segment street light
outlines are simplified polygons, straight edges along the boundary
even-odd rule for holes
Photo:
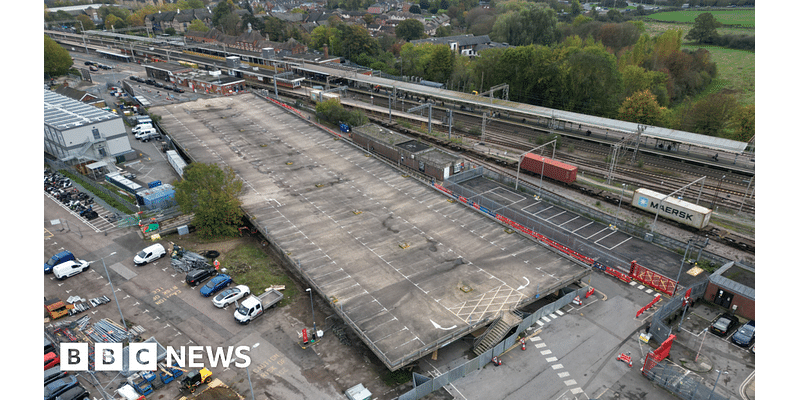
[[[315,342],[317,338],[317,332],[314,314],[313,299],[313,293],[311,289],[312,288],[307,288],[306,291],[309,292],[310,296],[311,303],[312,317],[313,327],[312,338]]]
[[[251,377],[250,379],[249,364],[246,368],[248,379],[249,384],[251,392],[251,396],[252,400],[255,400],[253,387],[252,384]],[[255,343],[252,347],[253,349],[259,346],[261,344],[259,343]]]
[[[718,372],[718,376],[716,380],[715,381],[714,388],[713,386],[712,391],[710,395],[709,396],[709,400],[713,395],[719,379],[721,375],[722,372],[723,374],[723,371],[719,370],[715,370]],[[727,371],[724,371],[725,375],[730,374]]]
[[[623,183],[622,186],[622,190],[620,193],[618,208],[613,225],[615,228],[617,224],[618,213],[619,214],[621,208],[622,198],[623,195],[627,185]]]
[[[115,291],[114,287],[105,263],[104,258],[112,256],[116,254],[116,252],[112,252],[107,256],[100,259],[103,265],[105,271],[108,278],[109,283],[111,287],[112,293],[119,311],[124,329],[127,331],[128,328],[121,310]]]

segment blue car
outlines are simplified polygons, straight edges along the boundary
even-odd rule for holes
[[[208,297],[219,291],[233,282],[232,278],[228,275],[224,274],[220,274],[215,277],[211,279],[208,283],[201,288],[200,292],[204,297]]]
[[[68,261],[75,260],[74,255],[69,251],[63,251],[51,257],[44,265],[44,273],[46,274],[51,273],[54,266],[64,263]]]
[[[748,347],[754,343],[755,335],[755,324],[754,320],[751,320],[734,333],[731,338],[731,341],[735,344],[742,347]]]

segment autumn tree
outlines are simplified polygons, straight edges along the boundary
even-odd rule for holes
[[[198,19],[195,19],[191,21],[191,22],[187,27],[187,31],[204,32],[208,32],[210,29],[204,22]]]
[[[755,134],[755,104],[739,107],[733,114],[730,120],[730,124],[733,131],[729,138],[733,140],[744,142],[748,142]]]
[[[637,92],[624,100],[618,111],[617,119],[641,124],[657,126],[663,126],[665,121],[665,114],[667,111],[665,107],[660,106],[655,96],[648,89]]]
[[[244,214],[241,208],[241,202],[239,198],[244,191],[242,182],[231,167],[220,168],[217,164],[207,164],[196,162],[188,165],[184,170],[182,180],[174,184],[175,198],[182,212],[186,214],[194,214],[192,224],[196,227],[199,235],[204,238],[231,236],[237,233],[242,218]]]
[[[71,67],[73,63],[72,59],[67,50],[60,45],[48,36],[44,34],[44,72],[51,77],[65,75]]]

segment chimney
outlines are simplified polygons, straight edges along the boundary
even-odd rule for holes
[[[324,58],[327,59],[328,59],[329,55],[328,50],[328,45],[326,44],[324,44]]]

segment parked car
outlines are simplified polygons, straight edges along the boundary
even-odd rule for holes
[[[737,317],[729,313],[723,313],[714,320],[710,328],[710,331],[717,336],[724,337],[734,331],[739,324],[739,321]]]
[[[96,66],[92,65],[90,66],[89,67],[90,71],[98,71],[98,68]]]
[[[44,354],[44,370],[46,370],[55,367],[53,366],[58,366],[60,363],[60,357],[54,352],[48,352],[50,353]]]
[[[139,266],[144,265],[150,262],[165,256],[166,252],[165,248],[159,243],[150,246],[137,253],[133,260],[135,265]]]
[[[229,275],[225,274],[220,274],[211,279],[208,283],[201,288],[200,292],[204,297],[208,297],[226,287],[232,283],[232,279]]]
[[[61,371],[60,364],[50,368],[44,371],[44,386],[56,380],[56,379],[63,378],[69,374],[65,371]]]
[[[164,88],[165,85],[163,83],[155,81],[154,85],[159,88]]]
[[[68,376],[58,379],[50,383],[44,387],[44,400],[53,400],[60,394],[65,392],[71,388],[78,385],[78,379],[73,375],[68,375]]]
[[[245,285],[238,285],[235,287],[226,289],[216,295],[212,301],[215,306],[219,308],[223,308],[229,304],[233,304],[234,302],[239,300],[249,295],[251,290]]]
[[[56,396],[56,400],[89,400],[90,396],[87,390],[79,384],[71,388]]]
[[[60,280],[76,275],[88,269],[90,264],[84,260],[71,260],[64,263],[57,265],[53,268],[53,272],[56,278]]]
[[[91,61],[86,61],[83,63],[87,66],[93,65],[95,64]]]
[[[188,272],[186,276],[186,283],[192,286],[196,286],[206,280],[213,276],[217,273],[217,270],[213,268],[206,269],[196,269]]]
[[[75,256],[69,251],[65,250],[51,257],[44,265],[44,274],[52,273],[53,267],[57,265],[71,260],[75,260]]]
[[[732,335],[731,340],[733,343],[742,347],[748,347],[754,343],[755,337],[755,323],[753,319],[743,326],[737,331]]]

